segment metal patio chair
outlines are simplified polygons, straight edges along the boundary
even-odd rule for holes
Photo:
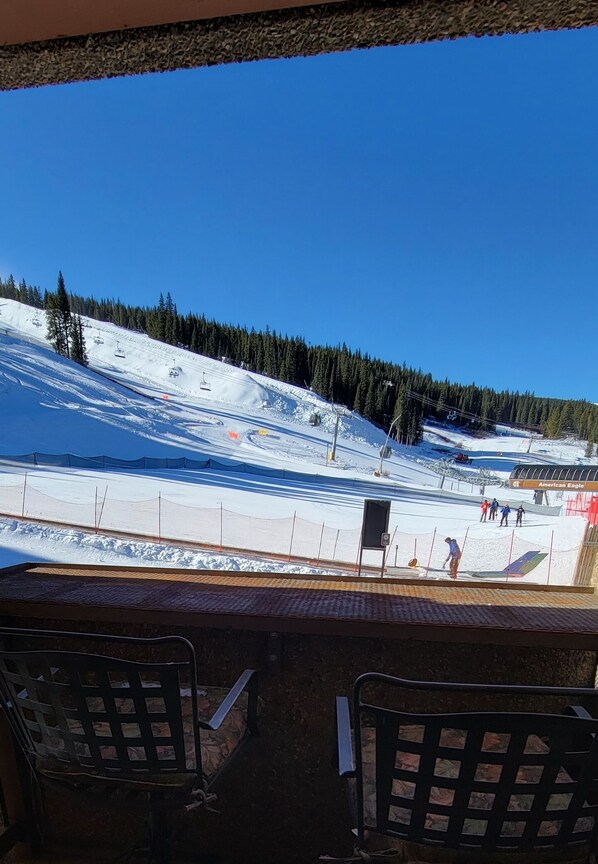
[[[94,801],[99,805],[145,812],[150,832],[148,853],[152,862],[170,861],[171,833],[169,816],[210,803],[215,783],[247,737],[257,733],[257,678],[254,670],[246,669],[230,690],[199,686],[194,645],[182,637],[137,638],[95,634],[0,628],[0,707],[5,711],[13,732],[31,770],[33,793],[46,788]],[[117,657],[80,649],[81,641],[111,646]],[[141,650],[154,659],[142,662],[124,657]],[[46,639],[45,648],[37,640]]]
[[[336,697],[336,714],[339,774],[347,779],[357,842],[353,857],[337,860],[324,855],[320,860],[415,861],[595,861],[598,825],[598,722],[581,706],[566,706],[568,700],[582,701],[598,697],[598,690],[549,687],[502,686],[411,681],[379,673],[365,673],[354,682],[352,733],[348,697]],[[468,706],[479,696],[501,696],[504,702],[537,696],[558,697],[565,712],[561,714],[477,710],[455,713],[416,713],[396,709],[400,693],[397,688],[436,692],[440,710],[446,697],[468,693]],[[377,694],[374,702],[364,699],[364,687]]]

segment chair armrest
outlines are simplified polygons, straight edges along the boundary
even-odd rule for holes
[[[584,707],[577,705],[569,705],[564,709],[563,714],[571,716],[575,716],[584,719],[595,719]]]
[[[561,712],[565,715],[572,716],[586,720],[596,720],[585,707],[578,705],[569,705]],[[594,733],[590,732],[576,737],[572,743],[574,748],[581,750],[589,750],[593,745]],[[581,766],[567,765],[567,771],[574,780],[578,780],[581,775],[582,770]],[[586,798],[589,803],[593,805],[598,803],[598,795],[595,793],[586,793]]]
[[[248,702],[248,713],[247,724],[250,731],[255,733],[255,725],[257,710],[257,670],[246,669],[239,677],[211,718],[207,721],[198,718],[198,725],[204,729],[215,731],[220,727],[243,691],[247,690],[249,695]]]
[[[338,768],[339,776],[355,776],[355,763],[354,759],[350,715],[349,702],[348,697],[336,697],[336,713]]]

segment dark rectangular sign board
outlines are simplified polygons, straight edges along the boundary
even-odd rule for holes
[[[391,502],[387,500],[380,500],[366,499],[364,502],[364,508],[362,530],[362,548],[380,550],[384,548],[383,541],[383,535],[388,532],[389,516],[390,512]]]

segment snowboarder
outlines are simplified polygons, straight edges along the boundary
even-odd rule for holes
[[[508,528],[508,517],[511,511],[511,509],[507,502],[501,509],[501,515],[500,528],[504,525]]]
[[[450,575],[451,579],[457,579],[457,574],[461,556],[461,551],[456,539],[448,537],[444,541],[449,544],[449,552],[443,566],[446,566],[450,558]]]
[[[485,522],[487,518],[487,514],[490,507],[490,503],[485,498],[480,505],[481,509],[481,513],[480,522]]]
[[[516,527],[518,526],[522,526],[522,518],[525,512],[525,511],[522,504],[520,504],[516,511]]]
[[[496,498],[493,498],[493,500],[490,506],[490,520],[493,521],[496,519],[496,515],[499,507],[499,504]]]

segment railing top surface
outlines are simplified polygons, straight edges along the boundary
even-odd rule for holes
[[[498,643],[598,650],[598,599],[592,589],[552,591],[536,587],[499,588],[495,585],[430,582],[420,580],[335,577],[315,578],[265,574],[41,564],[26,564],[0,571],[0,614],[26,618],[175,625],[354,636],[402,639],[409,638],[489,644]]]

